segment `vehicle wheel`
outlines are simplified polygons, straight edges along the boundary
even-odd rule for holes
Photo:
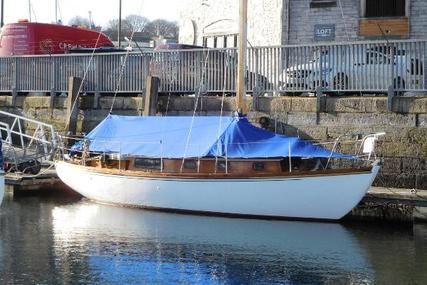
[[[317,87],[321,87],[325,89],[328,88],[328,83],[324,80],[323,79],[320,83],[319,79],[318,81],[313,81],[312,83],[312,87],[310,88],[312,91],[316,91]]]
[[[402,91],[402,89],[405,89],[405,82],[401,77],[397,77],[399,78],[394,79],[394,89],[398,91]]]
[[[343,73],[338,73],[334,78],[333,84],[334,90],[339,91],[346,91],[346,90],[348,86],[348,77]]]

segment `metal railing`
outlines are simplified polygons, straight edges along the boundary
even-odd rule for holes
[[[228,150],[238,148],[242,146],[249,147],[261,144],[265,145],[265,142],[228,143],[223,145],[224,152],[219,156],[202,157],[195,154],[187,155],[184,145],[178,147],[183,151],[182,156],[175,158],[165,157],[163,150],[171,148],[162,141],[128,141],[80,138],[64,136],[60,136],[60,141],[75,141],[74,147],[68,148],[62,144],[62,154],[61,159],[82,165],[90,165],[94,161],[96,165],[111,168],[115,168],[120,171],[128,170],[128,163],[133,163],[132,167],[141,171],[156,172],[165,172],[164,161],[169,160],[180,161],[181,167],[170,163],[166,172],[171,173],[201,173],[201,160],[215,160],[215,167],[213,173],[222,173],[229,174],[229,163],[237,158],[228,156]],[[292,152],[291,142],[288,142],[288,151],[282,158],[289,166],[283,165],[282,171],[290,173],[296,171],[320,171],[332,168],[348,168],[371,167],[380,161],[375,152],[379,138],[385,135],[384,133],[359,134],[346,134],[339,137],[334,141],[322,142],[311,142],[315,145],[325,148],[326,151],[330,152],[329,156],[313,157],[307,157],[302,160],[293,160],[293,158],[302,158]],[[128,147],[133,144],[138,147],[130,147],[134,151],[139,148],[141,150],[145,148],[158,151],[151,156],[132,154],[123,150],[124,144]],[[344,157],[335,157],[334,155],[341,152],[344,148],[355,152]],[[201,149],[206,149],[206,144],[188,144],[193,149],[197,149],[199,155]],[[273,148],[287,146],[280,143],[269,143]],[[185,170],[184,166],[186,161],[192,165]],[[90,150],[93,144],[97,150]],[[177,146],[174,141],[173,146]]]
[[[2,111],[0,111],[0,134],[3,145],[4,159],[7,162],[11,162],[16,166],[27,161],[34,160],[40,161],[53,159],[57,146],[57,138],[53,126],[45,123],[18,115]]]
[[[128,53],[95,54],[93,59],[91,54],[6,57],[0,58],[0,91],[19,92],[67,92],[68,76],[86,77],[82,91],[92,93],[142,93],[145,88],[145,80],[148,75],[158,76],[161,80],[160,92],[181,93],[193,93],[198,91],[218,93],[222,92],[231,93],[235,92],[237,69],[237,50],[233,48],[218,49],[170,50],[160,50]],[[407,40],[403,41],[378,41],[291,46],[263,47],[252,47],[248,49],[246,72],[246,87],[249,92],[295,92],[314,91],[320,87],[325,91],[338,92],[348,91],[359,92],[386,92],[391,88],[398,91],[427,91],[426,72],[427,40]]]

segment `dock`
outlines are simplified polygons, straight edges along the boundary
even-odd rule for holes
[[[19,173],[9,173],[5,175],[5,182],[8,189],[12,190],[14,194],[27,194],[31,192],[35,194],[41,191],[52,190],[60,190],[66,187],[61,181],[58,177],[54,169],[51,169],[43,171],[43,169],[40,174],[36,175],[23,175]]]
[[[390,188],[380,187],[372,187],[358,205],[343,219],[347,221],[364,221],[385,222],[404,223],[427,222],[427,191],[423,190]]]

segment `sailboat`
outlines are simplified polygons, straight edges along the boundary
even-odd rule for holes
[[[204,117],[195,116],[173,117],[144,117],[109,115],[61,160],[56,162],[57,174],[64,183],[85,197],[98,202],[130,207],[139,207],[159,210],[214,215],[271,218],[315,219],[333,220],[340,219],[359,203],[373,182],[380,168],[380,160],[372,159],[375,143],[380,134],[374,134],[366,136],[361,147],[368,155],[363,159],[359,156],[337,153],[335,147],[331,150],[302,139],[277,134],[254,126],[239,112],[229,117],[216,116]],[[238,111],[243,111],[243,107],[246,41],[246,21],[242,19],[239,53],[238,85],[237,89]],[[246,15],[247,0],[241,0],[242,15]]]
[[[313,219],[339,219],[349,212],[362,198],[371,185],[380,168],[379,160],[364,160],[361,167],[338,168],[325,165],[328,160],[344,160],[354,162],[355,156],[341,154],[304,140],[276,134],[254,126],[246,118],[238,115],[230,117],[143,117],[110,115],[79,143],[75,145],[66,160],[56,162],[56,170],[61,180],[83,196],[95,201],[123,206],[204,214]]]

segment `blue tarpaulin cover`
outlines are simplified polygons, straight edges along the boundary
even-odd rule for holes
[[[198,116],[194,117],[182,116],[156,117],[124,116],[110,115],[85,137],[89,142],[89,150],[94,152],[109,153],[120,153],[124,155],[171,158],[210,157],[247,158],[298,157],[315,157],[354,158],[351,156],[336,153],[307,141],[274,133],[254,126],[244,117],[234,116],[230,117],[208,116]],[[81,143],[74,146],[74,150],[81,150]]]

